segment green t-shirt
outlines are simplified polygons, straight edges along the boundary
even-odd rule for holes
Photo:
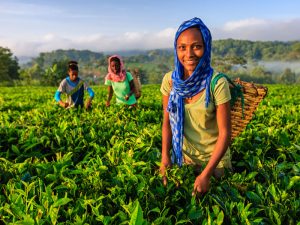
[[[187,160],[191,163],[198,164],[207,163],[211,156],[218,138],[219,131],[218,130],[216,115],[216,109],[215,105],[219,105],[228,102],[231,98],[229,86],[227,81],[224,77],[220,78],[215,87],[213,94],[212,93],[208,107],[205,106],[205,98],[206,94],[204,90],[203,93],[196,102],[185,104],[184,132],[183,149],[185,160]],[[164,76],[161,87],[162,95],[169,96],[171,89],[172,78],[171,80],[172,71]],[[228,149],[216,168],[227,167],[231,167],[230,156],[230,150]]]
[[[130,93],[130,81],[134,79],[133,78],[132,76],[128,71],[126,74],[126,79],[122,82],[116,82],[109,80],[105,80],[105,85],[112,86],[114,93],[116,96],[116,101],[118,104],[121,103],[125,104],[132,105],[136,103],[136,99],[134,94],[132,94],[128,100],[128,101],[125,100],[125,96]]]

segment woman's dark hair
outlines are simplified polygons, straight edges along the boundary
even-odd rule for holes
[[[78,71],[78,62],[76,61],[69,61],[68,64],[68,69],[70,70],[74,70]]]
[[[118,57],[114,57],[112,58],[111,58],[110,62],[114,61],[119,63],[120,64],[121,63],[119,58]]]

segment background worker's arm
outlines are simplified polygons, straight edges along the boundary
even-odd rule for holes
[[[57,90],[54,97],[55,97],[56,102],[58,102],[61,107],[66,108],[70,105],[66,102],[63,102],[61,99],[60,94],[61,96],[61,92]]]
[[[89,95],[89,98],[86,104],[86,107],[87,109],[91,107],[92,99],[94,98],[94,94],[93,90],[89,87],[88,86],[87,91]]]
[[[112,86],[109,85],[108,88],[108,95],[106,103],[106,106],[110,106],[110,102],[112,98],[113,94],[113,91]]]

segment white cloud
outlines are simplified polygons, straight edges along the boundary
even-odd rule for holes
[[[117,35],[113,35],[97,33],[90,35],[79,35],[72,37],[63,37],[54,33],[48,33],[43,36],[30,40],[22,39],[13,39],[4,35],[0,36],[0,46],[7,47],[17,56],[36,56],[41,52],[46,52],[58,49],[75,49],[82,50],[86,49],[97,52],[108,51],[117,51],[138,49],[142,50],[164,48],[172,48],[176,29],[174,28],[167,28],[157,32],[128,32]],[[227,22],[222,28],[214,28],[210,27],[212,34],[214,40],[230,38],[236,39],[269,41],[276,40],[283,41],[296,40],[300,40],[300,18],[289,20],[276,21],[274,20],[261,20],[252,18],[244,20]]]
[[[175,33],[175,29],[169,28],[156,33],[144,32],[128,32],[118,35],[111,36],[109,35],[97,34],[86,36],[82,36],[71,38],[66,38],[58,36],[53,33],[49,33],[38,39],[27,41],[23,39],[22,42],[6,38],[0,37],[0,46],[5,46],[11,49],[14,54],[18,56],[37,56],[41,52],[46,52],[58,49],[76,49],[81,50],[86,49],[99,52],[106,51],[116,51],[138,49],[146,50],[148,49],[167,48],[171,48],[172,46]]]
[[[258,19],[252,18],[243,20],[236,21],[232,21],[225,23],[224,28],[222,28],[226,31],[232,31],[241,29],[245,28],[254,27],[264,26],[268,24],[269,23],[265,20]]]
[[[43,37],[44,40],[49,42],[50,41],[54,40],[55,38],[55,34],[51,33],[47,34]]]
[[[170,37],[174,37],[176,32],[176,29],[174,28],[167,28],[161,31],[156,34],[157,37],[165,37],[169,38]]]
[[[297,18],[289,20],[265,20],[252,18],[238,21],[232,21],[227,23],[221,28],[212,29],[212,34],[214,39],[224,39],[228,38],[239,39],[250,40],[257,41],[255,40],[266,41],[276,41],[274,40],[283,41],[300,40],[300,29],[298,29],[300,26],[300,18]]]

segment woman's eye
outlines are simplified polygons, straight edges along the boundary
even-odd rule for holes
[[[194,49],[202,49],[202,45],[196,45],[195,44]]]
[[[177,49],[181,51],[185,50],[185,46],[178,46]]]

